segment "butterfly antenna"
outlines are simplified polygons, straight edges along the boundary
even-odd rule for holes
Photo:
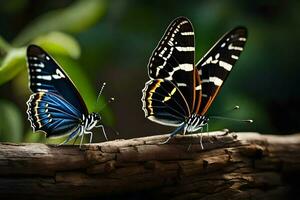
[[[245,119],[247,120],[239,119],[231,118],[227,117],[217,116],[211,116],[208,118],[212,119],[216,119],[227,120],[239,122],[253,123],[253,120],[251,119]]]
[[[104,109],[107,105],[115,101],[115,98],[114,97],[110,97],[112,98],[108,98],[110,99],[106,102],[105,103],[100,109],[100,111]]]
[[[232,118],[220,116],[211,116],[208,118],[212,119],[216,119],[227,120],[240,122],[253,123],[253,120],[251,119],[245,119],[247,120],[239,119]],[[241,108],[237,105],[235,106],[231,109],[224,112],[222,112],[224,113],[220,115],[222,115],[226,113],[227,114],[233,111],[238,110]]]
[[[102,86],[97,97],[96,103],[97,101],[97,104],[102,93],[105,86],[106,86],[106,82],[105,81],[102,85]]]
[[[99,102],[100,97],[102,94],[103,90],[106,85],[106,83],[105,81],[102,85],[102,86],[99,92],[97,97],[96,104],[97,106],[98,100]],[[106,107],[108,105],[106,104],[112,103],[115,99],[116,98],[112,97],[98,110],[100,111]]]
[[[103,124],[104,128],[112,130],[118,137],[120,135],[119,132],[112,127],[110,126],[104,125]]]
[[[220,114],[218,115],[222,115],[227,114],[240,109],[240,106],[237,105],[232,108],[223,112]]]
[[[103,83],[98,94],[95,105],[94,106],[94,110],[97,110],[97,105],[101,95],[105,86],[106,86],[106,82],[103,82]]]

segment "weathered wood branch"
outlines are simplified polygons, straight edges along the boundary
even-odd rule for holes
[[[203,138],[204,151],[202,150],[199,141],[200,135],[177,136],[167,144],[161,145],[157,143],[165,140],[168,135],[162,135],[125,140],[112,141],[83,146],[82,150],[75,146],[64,146],[58,147],[42,144],[22,144],[0,143],[0,198],[43,199],[90,199],[96,197],[128,199],[134,197],[138,199],[253,199],[286,199],[298,192],[299,187],[297,183],[300,177],[300,134],[285,136],[263,135],[256,133],[232,133],[223,135],[223,132],[212,132],[209,137],[204,133]]]

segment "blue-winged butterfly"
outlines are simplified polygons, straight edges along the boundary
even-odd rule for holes
[[[46,137],[59,137],[68,135],[67,139],[62,144],[66,143],[78,136],[82,136],[80,144],[82,144],[83,136],[86,134],[90,134],[90,144],[92,140],[92,128],[97,127],[102,128],[105,137],[107,140],[104,128],[102,124],[96,125],[102,119],[98,113],[93,113],[89,114],[85,103],[72,81],[54,59],[38,46],[34,45],[30,45],[27,49],[27,60],[29,75],[29,87],[33,93],[27,102],[28,109],[27,110],[28,118],[34,131],[41,131],[46,133]]]
[[[142,100],[143,106],[142,108],[146,117],[150,120],[160,124],[177,127],[171,134],[167,141],[179,132],[188,133],[195,132],[202,129],[208,123],[209,118],[206,114],[232,68],[238,59],[244,47],[247,37],[247,29],[243,27],[236,27],[227,33],[217,41],[214,45],[200,60],[197,64],[194,63],[195,51],[194,31],[191,23],[186,17],[179,17],[172,22],[167,29],[164,35],[150,57],[148,65],[148,74],[150,79],[144,86]]]

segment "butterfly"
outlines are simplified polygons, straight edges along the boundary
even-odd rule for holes
[[[177,127],[170,135],[166,142],[182,130],[183,134],[195,132],[203,129],[204,126],[208,124],[209,118],[206,114],[212,103],[216,97],[228,75],[229,74],[244,48],[245,43],[247,39],[247,29],[243,27],[237,27],[227,33],[216,42],[213,46],[200,60],[197,64],[194,63],[195,53],[195,43],[193,26],[187,18],[183,17],[177,17],[169,26],[163,36],[158,45],[154,50],[148,64],[148,73],[150,80],[146,83],[143,92],[142,100],[145,117],[154,122],[164,125]]]
[[[107,139],[103,125],[96,125],[101,121],[101,117],[98,113],[94,113],[89,114],[87,107],[78,91],[72,81],[54,59],[38,46],[34,45],[30,45],[27,49],[27,60],[29,75],[29,87],[33,93],[27,102],[27,108],[28,120],[30,121],[33,131],[41,131],[46,133],[46,137],[59,137],[68,135],[67,139],[61,144],[65,144],[76,137],[81,136],[80,147],[83,140],[83,136],[86,134],[90,134],[90,142],[91,144],[93,133],[90,131],[95,127],[101,127],[105,137]]]

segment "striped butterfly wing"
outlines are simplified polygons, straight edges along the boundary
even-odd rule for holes
[[[142,99],[143,105],[143,109],[147,118],[158,123],[171,126],[180,126],[189,117],[194,106],[195,98],[195,74],[199,74],[198,73],[194,66],[194,33],[192,25],[189,20],[183,17],[177,18],[170,24],[158,45],[153,52],[148,65],[148,73],[151,80],[147,82],[143,91],[143,95]]]
[[[148,74],[151,79],[161,79],[165,80],[170,81],[179,89],[183,96],[186,102],[180,102],[183,106],[187,101],[188,107],[188,114],[193,109],[194,103],[194,92],[195,82],[194,75],[196,71],[194,64],[194,54],[195,49],[194,44],[194,33],[193,28],[191,23],[188,19],[183,17],[177,18],[170,24],[161,40],[158,45],[153,52],[150,58],[148,66]]]
[[[194,111],[200,115],[204,115],[208,109],[211,105],[223,84],[243,50],[245,44],[247,39],[247,32],[246,28],[242,27],[237,27],[232,30],[224,35],[206,54],[196,65],[201,79],[195,79],[201,82],[202,89],[201,100],[201,104],[199,108]]]
[[[43,49],[38,46],[34,45],[30,45],[27,49],[27,60],[29,71],[30,88],[34,93],[39,92],[49,92],[53,93],[62,97],[79,111],[83,114],[87,115],[88,111],[86,106],[81,96],[76,88],[70,79],[60,66],[56,63],[54,59],[46,53]]]
[[[38,92],[33,94],[32,94],[27,102],[28,109],[27,110],[28,118],[31,123],[32,128],[36,131],[40,130],[45,132],[47,137],[55,137],[62,136],[68,134],[72,131],[78,132],[80,128],[80,124],[81,112],[76,108],[59,95],[49,92]]]
[[[180,126],[184,121],[186,116],[190,115],[188,105],[183,95],[176,85],[172,82],[168,80],[158,79],[154,79],[146,82],[145,87],[142,92],[143,92],[142,100],[143,104],[143,108],[145,115],[148,119],[157,123],[169,126]]]

